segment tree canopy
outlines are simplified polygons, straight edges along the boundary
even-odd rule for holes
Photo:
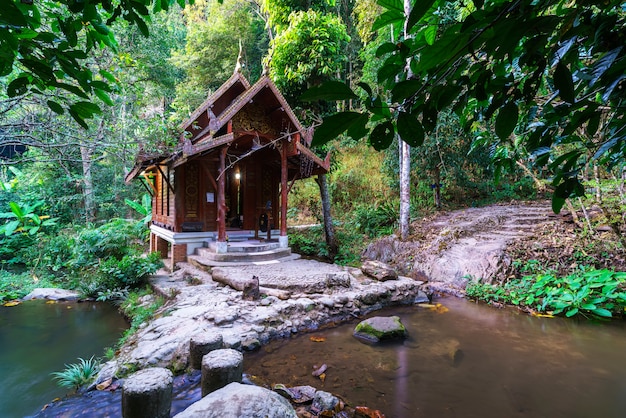
[[[0,9],[0,77],[10,76],[10,81],[6,87],[6,94],[12,98],[29,92],[46,97],[53,91],[59,89],[67,91],[69,95],[49,98],[46,103],[55,113],[62,114],[66,110],[83,127],[87,127],[85,120],[100,112],[99,106],[91,101],[92,94],[105,103],[112,104],[109,94],[117,79],[107,70],[93,71],[90,65],[90,52],[100,47],[116,49],[117,43],[110,25],[119,19],[123,19],[139,28],[143,35],[147,36],[149,32],[148,25],[150,13],[168,9],[176,1],[183,7],[186,0],[119,0],[114,2],[107,0],[64,0],[38,3],[31,0],[8,0]]]
[[[560,0],[472,1],[453,4],[457,13],[452,20],[444,11],[452,2],[433,0],[415,2],[407,16],[400,0],[377,0],[386,9],[372,25],[375,30],[392,25],[400,41],[383,43],[375,54],[384,60],[377,73],[377,83],[391,91],[391,99],[384,100],[374,94],[376,90],[365,84],[360,84],[367,96],[363,112],[349,112],[329,117],[317,132],[313,143],[322,143],[345,131],[355,139],[368,135],[372,146],[382,150],[390,145],[395,130],[414,145],[421,145],[422,132],[429,133],[435,128],[440,112],[448,108],[458,114],[466,130],[476,133],[476,139],[490,145],[498,173],[513,164],[513,153],[522,153],[537,165],[547,167],[553,175],[554,194],[553,207],[558,212],[567,197],[585,193],[577,175],[587,163],[597,161],[608,164],[623,163],[626,148],[624,114],[626,11],[623,2],[591,0],[571,2]],[[336,86],[317,90],[319,98],[331,91],[337,92]],[[400,37],[405,22],[409,38]],[[353,97],[354,93],[347,91],[340,99]]]

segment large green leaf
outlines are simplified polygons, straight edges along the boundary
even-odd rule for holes
[[[49,108],[56,113],[60,115],[64,113],[64,110],[62,106],[58,103],[54,101],[50,100],[48,100],[47,103]]]
[[[362,114],[357,112],[342,112],[323,118],[323,124],[316,128],[312,142],[312,146],[320,146],[336,138],[348,129],[355,123],[362,118]]]
[[[517,124],[519,115],[519,111],[517,106],[514,101],[510,101],[501,108],[496,119],[495,126],[495,130],[497,135],[502,139],[508,139],[511,134],[515,128]]]
[[[3,26],[7,25],[16,26],[27,26],[28,24],[26,19],[22,13],[15,4],[12,0],[4,1],[0,10],[0,22]]]
[[[347,135],[351,137],[355,141],[360,139],[364,137],[369,133],[369,129],[366,126],[369,120],[369,116],[366,114],[362,114],[351,126],[347,131]]]
[[[415,115],[405,112],[400,112],[398,115],[397,124],[397,128],[400,138],[412,147],[421,146],[424,140],[424,131],[421,124]]]
[[[569,70],[566,65],[561,62],[559,62],[556,67],[553,78],[555,87],[559,92],[560,97],[566,102],[571,103],[575,103],[575,98],[574,85],[571,72]]]
[[[393,10],[389,10],[380,15],[372,25],[372,30],[375,31],[382,28],[388,27],[389,25],[396,24],[402,25],[404,21],[404,14],[400,12]]]
[[[358,98],[358,97],[349,86],[342,82],[336,81],[328,81],[319,86],[311,88],[300,96],[300,100],[305,101],[328,100],[346,100]]]
[[[18,219],[22,219],[24,216],[24,212],[18,203],[14,202],[9,202],[9,205],[11,210],[15,215]]]
[[[372,131],[369,140],[371,146],[378,151],[380,151],[388,148],[391,144],[393,142],[394,132],[393,124],[389,121],[385,121],[376,126]]]
[[[388,10],[394,10],[402,12],[404,11],[403,4],[402,0],[377,0],[377,3],[384,8]]]
[[[597,308],[592,311],[595,315],[597,315],[602,317],[606,317],[608,318],[612,317],[612,313],[606,309],[602,308]]]
[[[418,90],[424,86],[424,83],[420,80],[406,80],[398,83],[394,86],[391,92],[393,101],[400,103],[404,100],[409,98],[413,96]]]
[[[421,0],[415,2],[409,15],[407,23],[407,30],[410,31],[422,18],[431,7],[432,7],[436,0]]]
[[[5,235],[8,236],[12,235],[19,226],[20,225],[20,221],[18,219],[14,221],[9,222],[3,226]]]

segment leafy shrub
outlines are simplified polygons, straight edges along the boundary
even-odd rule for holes
[[[350,223],[354,226],[357,231],[367,235],[371,238],[392,234],[396,228],[399,210],[396,203],[385,202],[379,205],[371,206],[362,205],[356,208],[352,214],[353,218]]]
[[[77,389],[89,382],[94,378],[100,369],[100,362],[92,357],[87,360],[80,358],[78,363],[66,365],[65,370],[52,373],[52,374],[60,386]]]
[[[137,288],[144,284],[147,278],[162,266],[162,261],[158,253],[152,253],[145,257],[138,255],[126,255],[120,260],[113,258],[108,258],[102,261],[93,275],[87,280],[80,284],[80,289],[86,296],[95,297],[100,300],[122,299],[127,293],[128,289]]]
[[[293,251],[304,256],[328,261],[329,255],[322,226],[315,226],[306,228],[290,229],[289,234],[289,244]],[[361,234],[356,232],[347,224],[335,225],[335,231],[338,243],[338,252],[335,257],[334,262],[341,265],[355,265],[360,264],[361,253],[367,244],[367,239]]]
[[[502,286],[495,286],[473,282],[468,283],[466,293],[468,297],[489,302],[493,301],[526,307],[532,311],[549,313],[555,315],[562,313],[569,317],[579,314],[586,316],[600,318],[607,318],[615,316],[622,316],[626,306],[626,272],[616,272],[605,269],[583,269],[564,277],[559,277],[551,271],[540,274],[531,275],[509,281]]]
[[[0,303],[1,303],[11,300],[22,298],[33,290],[38,287],[54,287],[52,283],[45,277],[34,276],[28,272],[18,273],[13,273],[0,270]]]

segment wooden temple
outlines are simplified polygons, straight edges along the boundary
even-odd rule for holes
[[[168,253],[172,268],[202,247],[209,247],[216,253],[227,253],[229,249],[229,238],[258,239],[260,230],[264,240],[272,240],[281,248],[288,248],[287,225],[287,196],[294,181],[327,172],[329,168],[329,158],[322,160],[309,149],[313,131],[302,126],[284,98],[270,78],[263,76],[252,86],[238,70],[199,107],[180,127],[181,135],[174,151],[166,155],[148,155],[139,152],[135,166],[126,177],[127,182],[139,177],[152,195],[152,222],[150,226],[150,251],[160,251],[164,259]]]

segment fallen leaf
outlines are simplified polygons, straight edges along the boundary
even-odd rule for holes
[[[310,339],[310,341],[315,342],[324,342],[326,341],[326,337],[318,336],[311,336]]]
[[[542,318],[553,318],[555,317],[551,314],[543,314],[532,311],[531,316]]]
[[[325,383],[326,373],[321,373],[319,376],[319,377],[323,384],[324,381]]]
[[[112,378],[110,378],[106,380],[95,386],[98,391],[100,391],[107,389],[110,386],[112,382]]]
[[[385,418],[385,415],[383,414],[378,410],[373,410],[367,407],[360,406],[356,406],[358,407],[355,407],[355,417],[362,418]]]
[[[2,306],[9,307],[11,307],[16,306],[22,303],[18,301],[11,301],[6,303]]]
[[[54,300],[49,300],[44,303],[49,304],[55,304],[58,302]]]

